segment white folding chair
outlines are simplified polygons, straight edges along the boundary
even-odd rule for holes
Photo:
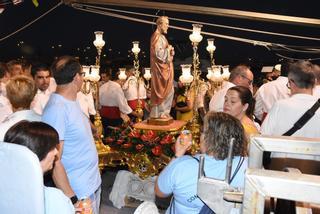
[[[39,160],[35,154],[27,148],[23,146],[9,143],[0,142],[0,213],[4,214],[21,213],[44,214],[44,194],[43,175]]]

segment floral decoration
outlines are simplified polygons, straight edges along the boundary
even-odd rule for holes
[[[110,145],[111,149],[124,152],[131,154],[146,153],[149,157],[154,158],[162,156],[172,157],[174,154],[173,148],[174,150],[175,135],[165,132],[158,132],[151,130],[139,130],[133,129],[129,126],[126,127],[118,128],[119,127],[112,128],[112,132],[105,138],[105,144]]]

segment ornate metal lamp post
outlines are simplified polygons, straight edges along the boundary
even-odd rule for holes
[[[201,82],[200,77],[201,72],[199,69],[200,62],[199,60],[199,56],[197,51],[198,47],[198,45],[202,40],[203,36],[202,38],[201,31],[202,25],[198,24],[193,24],[193,30],[192,34],[189,35],[189,38],[192,43],[193,49],[193,86],[195,91],[194,92],[194,96],[193,115],[193,119],[192,119],[190,128],[194,139],[196,140],[200,139],[200,131],[199,118],[197,100],[198,102],[197,95],[199,94],[199,90]],[[197,144],[192,144],[195,145]]]
[[[103,32],[101,31],[96,31],[95,34],[95,39],[93,43],[97,49],[98,55],[96,58],[96,63],[95,65],[87,66],[83,66],[83,71],[85,72],[84,83],[82,88],[82,92],[86,94],[91,93],[92,91],[95,102],[95,106],[96,114],[94,118],[94,124],[97,130],[97,133],[95,138],[95,142],[97,150],[99,157],[99,167],[101,171],[104,168],[105,164],[103,160],[104,156],[110,151],[109,147],[104,145],[102,141],[103,133],[102,135],[103,129],[101,119],[101,117],[99,113],[99,87],[98,82],[100,78],[99,72],[100,66],[100,58],[102,49],[105,44],[105,42],[103,39]]]
[[[140,80],[141,82],[139,67],[140,69],[138,54],[139,56],[140,50],[139,45],[139,41],[133,41],[133,48],[131,49],[134,54],[134,72],[137,83],[136,82],[137,88],[137,95],[138,101],[137,106],[135,110],[135,111],[138,115],[142,115],[137,117],[136,122],[141,122],[142,120],[143,111],[140,98],[140,92],[139,94],[140,88]]]

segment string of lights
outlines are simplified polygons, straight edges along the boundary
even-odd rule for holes
[[[286,51],[297,52],[313,54],[320,54],[320,48],[311,48],[304,46],[293,46],[282,44],[262,41],[256,40],[247,39],[239,37],[229,36],[226,35],[207,32],[202,31],[202,34],[216,37],[226,39],[242,42],[265,47],[267,50],[272,51],[275,55],[294,60],[299,58],[292,58],[279,53],[277,52]],[[102,7],[91,6],[79,4],[73,4],[72,6],[76,9],[88,12],[95,13],[128,20],[135,21],[143,23],[155,25],[155,23],[153,22],[141,19],[110,12],[105,11],[105,7],[101,10]],[[170,28],[175,29],[191,32],[193,30],[186,28],[171,25]],[[145,14],[133,12],[128,11],[129,13],[137,15],[143,15]],[[312,40],[320,40],[317,38],[307,37],[307,39]],[[155,15],[146,14],[144,16],[153,17]],[[318,60],[318,58],[308,58],[308,60]],[[197,23],[196,21],[188,20],[193,23]],[[119,11],[114,9],[110,9],[114,11]],[[170,19],[176,19],[171,17],[170,17]],[[300,59],[306,59],[305,57]],[[296,36],[292,35],[290,36]],[[271,33],[273,32],[268,32]],[[301,39],[303,38],[298,38]]]
[[[212,23],[198,21],[194,20],[186,19],[182,19],[178,18],[170,17],[170,20],[177,21],[179,21],[187,23],[196,23],[207,26],[211,26],[216,27],[242,31],[249,32],[264,34],[269,35],[286,37],[291,38],[307,40],[316,41],[320,41],[320,38],[310,37],[297,35],[287,34],[272,32],[253,29],[236,27],[232,26],[216,24]],[[106,11],[110,11],[123,13],[136,15],[155,18],[159,16],[150,14],[135,12],[124,10],[109,8],[99,6],[95,6],[86,4],[73,3],[73,7],[83,7],[102,10]]]

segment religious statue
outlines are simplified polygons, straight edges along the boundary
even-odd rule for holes
[[[150,52],[150,65],[152,74],[151,85],[151,109],[150,118],[154,118],[167,119],[171,118],[170,111],[174,94],[173,80],[174,76],[173,58],[174,54],[174,49],[168,42],[165,36],[169,27],[169,19],[165,16],[161,16],[156,20],[157,28],[151,37]]]

